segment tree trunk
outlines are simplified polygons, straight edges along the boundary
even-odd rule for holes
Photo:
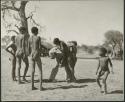
[[[25,42],[25,48],[26,54],[28,57],[29,52],[28,47],[28,41],[30,34],[29,36],[28,28],[28,24],[25,12],[25,8],[28,1],[21,1],[21,5],[19,11],[18,11],[21,21],[21,25],[26,28]]]
[[[27,19],[25,13],[25,9],[27,2],[28,1],[21,1],[21,6],[20,7],[19,14],[21,21],[21,25],[26,28],[26,35],[29,36],[28,28],[28,24]]]

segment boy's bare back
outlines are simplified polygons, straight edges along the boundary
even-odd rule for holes
[[[31,50],[32,52],[39,51],[40,51],[40,43],[41,45],[40,37],[38,36],[33,36],[35,35],[31,36],[29,41],[30,43]]]
[[[23,49],[24,45],[24,35],[17,35],[15,42],[17,47],[17,50]]]

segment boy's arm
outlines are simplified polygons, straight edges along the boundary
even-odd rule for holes
[[[110,58],[109,57],[109,61],[111,68],[111,72],[114,73],[113,70],[113,65]]]
[[[29,51],[28,55],[32,54],[31,53],[31,38],[29,38],[28,41],[28,51]]]
[[[64,51],[64,47],[62,41],[60,44],[60,49],[63,53]]]
[[[96,76],[100,67],[100,59],[98,62],[97,72],[96,70]]]
[[[41,41],[41,37],[39,35],[39,51],[41,56],[42,52],[42,48],[43,48]]]
[[[26,55],[25,44],[25,36],[23,36],[22,43],[22,44],[23,49],[22,47],[23,51],[24,56],[23,57],[27,56]]]
[[[11,47],[12,43],[11,43],[9,44],[8,44],[5,50],[11,54],[14,55],[14,53],[11,53],[13,52],[8,49]]]

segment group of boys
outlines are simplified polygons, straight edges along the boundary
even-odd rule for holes
[[[22,83],[20,75],[21,65],[22,60],[25,64],[25,67],[23,79],[24,81],[28,81],[26,79],[26,75],[28,70],[29,64],[28,56],[31,55],[31,62],[32,72],[31,76],[32,90],[36,89],[36,87],[34,87],[34,82],[35,64],[37,63],[39,69],[40,89],[41,90],[45,89],[42,86],[42,64],[40,56],[42,52],[41,51],[41,40],[40,36],[36,36],[38,35],[38,28],[36,27],[32,27],[31,31],[32,33],[32,35],[29,39],[26,35],[26,28],[24,27],[20,27],[20,34],[15,37],[16,36],[12,36],[11,39],[12,42],[6,47],[6,52],[7,50],[10,54],[11,52],[12,73],[12,77],[13,81],[16,81],[15,71],[16,67],[16,63],[17,61],[18,69],[18,82],[20,85],[21,81]],[[56,67],[53,68],[50,76],[49,81],[54,81],[59,68],[60,67],[65,67],[65,69],[67,76],[67,82],[72,82],[76,81],[76,79],[74,75],[74,68],[77,60],[76,56],[77,50],[76,45],[77,47],[77,42],[69,42],[69,45],[68,45],[62,41],[57,38],[55,38],[53,42],[54,43],[56,47],[53,49],[56,51],[50,50],[50,54],[52,58],[56,58],[56,63],[57,61]],[[108,65],[109,63],[112,68],[112,64],[110,59],[107,55],[106,57],[107,51],[104,47],[100,48],[100,55],[99,62],[96,74],[97,74],[97,82],[100,88],[102,88],[102,86],[100,83],[100,79],[102,79],[104,90],[100,92],[107,93],[107,86],[106,81],[108,76],[110,72],[109,69]],[[111,69],[112,73],[113,73],[113,68]],[[11,48],[11,50],[8,49]],[[73,47],[72,45],[73,43]]]
[[[25,68],[23,77],[23,81],[27,81],[26,79],[26,75],[29,67],[29,63],[28,56],[30,55],[31,62],[32,72],[31,76],[32,90],[36,89],[36,87],[34,87],[34,80],[35,66],[36,62],[39,69],[39,77],[40,83],[39,87],[41,91],[42,90],[44,89],[42,86],[42,64],[40,56],[42,52],[41,51],[41,39],[39,35],[38,37],[38,28],[36,27],[32,27],[31,31],[32,33],[32,35],[29,39],[27,36],[26,32],[26,28],[24,27],[20,27],[19,32],[20,30],[20,35],[19,33],[16,37],[14,36],[11,37],[11,42],[6,48],[6,52],[7,50],[10,54],[11,53],[12,72],[12,77],[13,81],[17,81],[15,73],[16,65],[17,64],[18,75],[17,73],[18,80],[19,85],[20,84],[22,83],[21,78],[20,72],[21,68],[21,66],[22,60],[25,64]],[[62,56],[61,60],[59,59],[58,54],[55,53],[55,56],[57,63],[55,68],[53,68],[52,73],[51,73],[49,81],[51,81],[55,80],[55,77],[58,71],[58,69],[60,66],[61,64],[61,67],[65,67],[65,68],[67,75],[67,81],[70,82],[74,81],[76,80],[74,74],[74,67],[77,59],[76,56],[77,49],[75,49],[75,52],[72,52],[72,48],[71,46],[69,47],[62,41],[61,41],[57,38],[55,38],[53,42],[56,46],[58,46],[60,51],[63,53],[63,58]],[[74,45],[77,46],[77,44],[78,43],[74,42]],[[11,50],[8,49],[11,48]]]

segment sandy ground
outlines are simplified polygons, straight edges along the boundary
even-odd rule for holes
[[[43,66],[43,80],[44,78],[43,87],[47,89],[44,91],[39,91],[39,86],[39,82],[36,81],[35,85],[38,89],[33,91],[31,89],[30,76],[31,70],[30,66],[27,74],[27,78],[29,81],[28,83],[20,84],[20,86],[17,82],[13,82],[11,79],[11,67],[10,63],[8,59],[9,54],[8,54],[4,51],[2,51],[1,54],[1,95],[2,101],[27,101],[25,100],[32,101],[77,101],[123,101],[124,99],[123,89],[124,87],[124,70],[123,61],[119,61],[113,60],[114,70],[114,74],[110,74],[107,81],[108,86],[108,90],[109,94],[105,95],[101,94],[99,88],[96,83],[95,80],[96,76],[95,74],[97,66],[97,60],[91,59],[78,59],[78,61],[75,68],[75,75],[78,81],[76,82],[78,83],[69,83],[65,82],[65,72],[64,68],[60,68],[56,78],[59,81],[55,83],[46,82],[45,79],[48,79],[50,75],[50,73],[55,64],[55,61],[51,59],[47,58],[42,58]],[[36,80],[38,80],[38,69],[36,66],[35,79]],[[22,64],[21,74],[23,75],[24,68],[24,64]]]

